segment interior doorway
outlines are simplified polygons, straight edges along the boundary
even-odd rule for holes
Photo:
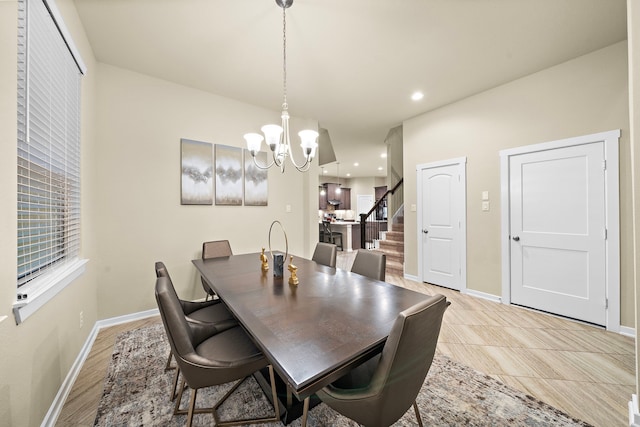
[[[417,211],[418,234],[417,239],[418,243],[419,277],[421,281],[461,291],[466,291],[466,158],[458,158],[439,162],[417,165],[418,213]]]
[[[516,304],[615,329],[619,327],[619,249],[613,247],[618,238],[618,192],[617,151],[619,132],[615,131],[513,149],[501,152],[503,244],[503,302]]]

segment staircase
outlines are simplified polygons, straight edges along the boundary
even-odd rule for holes
[[[404,220],[403,216],[397,216],[389,226],[389,231],[387,231],[384,239],[379,241],[379,250],[386,254],[386,274],[404,276]]]

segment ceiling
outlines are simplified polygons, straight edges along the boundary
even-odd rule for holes
[[[315,119],[329,131],[342,177],[349,173],[353,177],[386,175],[386,160],[379,157],[386,149],[384,140],[389,130],[409,118],[626,39],[626,0],[296,0],[287,11],[287,71],[289,111],[292,116]],[[110,64],[255,105],[279,111],[282,101],[282,11],[273,0],[75,0],[76,7],[98,61]],[[418,89],[426,95],[420,102],[412,101],[409,96]],[[326,167],[335,176],[335,163]],[[238,145],[244,142],[239,134]]]

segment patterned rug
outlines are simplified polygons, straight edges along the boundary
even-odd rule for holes
[[[417,399],[424,425],[431,426],[583,426],[588,425],[530,396],[520,392],[492,378],[456,362],[437,352],[432,366]],[[173,416],[173,404],[169,396],[174,371],[164,371],[169,348],[162,324],[122,333],[117,339],[95,422],[95,426],[182,426],[186,424],[186,415]],[[221,420],[237,419],[271,414],[272,407],[255,380],[251,377],[220,407]],[[358,426],[322,403],[310,410],[307,426]],[[198,392],[198,406],[211,406],[222,397],[231,384],[203,389]],[[416,426],[417,422],[411,407],[407,413],[393,426]],[[199,414],[194,417],[194,426],[213,425],[213,416],[209,414]],[[184,393],[182,407],[186,407],[188,402],[188,392]],[[291,426],[301,426],[299,418]],[[283,426],[280,422],[269,426]]]

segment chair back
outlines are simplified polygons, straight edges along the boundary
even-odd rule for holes
[[[386,418],[381,421],[381,425],[390,425],[398,419],[411,407],[423,384],[433,360],[444,313],[449,304],[443,295],[436,295],[401,312],[395,321],[369,386],[372,395],[376,395],[377,406],[384,408],[378,416]]]
[[[183,309],[174,287],[168,276],[161,276],[157,278],[155,288],[155,295],[159,310],[171,349],[179,365],[181,360],[187,355],[195,352],[193,344],[193,331],[189,326],[184,314]]]
[[[361,249],[357,251],[351,271],[368,277],[376,280],[385,281],[386,257],[384,253],[377,251]]]
[[[312,258],[314,262],[321,264],[334,268],[336,267],[337,257],[337,249],[336,245],[322,242],[318,242],[314,251]]]
[[[227,257],[233,255],[232,249],[228,240],[218,240],[214,241],[204,242],[202,246],[202,260],[222,257]]]
[[[167,277],[171,281],[168,271],[164,263],[162,262],[156,262],[155,265],[156,278],[163,277]]]

